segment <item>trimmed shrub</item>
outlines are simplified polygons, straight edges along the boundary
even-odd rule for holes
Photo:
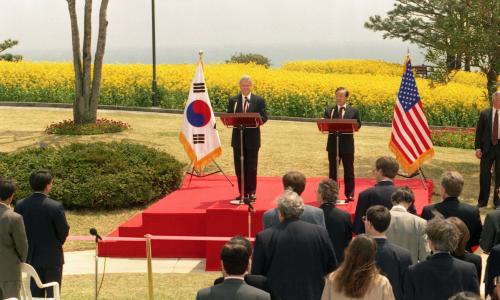
[[[55,179],[53,189],[50,195],[55,199],[63,202],[66,208],[115,209],[148,204],[171,192],[180,186],[183,175],[183,165],[171,155],[143,145],[124,142],[100,143],[89,143],[91,144],[75,143],[57,149],[52,147],[46,148],[33,148],[12,153],[0,155],[0,174],[6,178],[15,179],[19,185],[19,190],[15,199],[25,198],[31,194],[28,180],[30,173],[34,170],[42,168],[50,170]]]

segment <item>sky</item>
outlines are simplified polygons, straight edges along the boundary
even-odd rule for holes
[[[409,48],[415,64],[423,63],[422,50],[413,45],[396,40],[384,40],[381,33],[365,29],[363,25],[370,15],[384,14],[394,5],[394,0],[257,0],[247,1],[225,0],[155,0],[156,20],[157,63],[192,63],[196,61],[198,50],[203,48],[207,63],[223,62],[235,53],[258,53],[268,56],[275,67],[287,61],[313,59],[378,59],[400,63]],[[69,14],[66,0],[0,0],[0,40],[11,38],[19,41],[19,45],[12,49],[11,53],[22,54],[28,61],[67,61],[72,59]],[[110,0],[108,8],[108,34],[105,58],[105,63],[151,63],[151,0]],[[99,0],[94,0],[93,31],[93,45],[97,38]],[[83,0],[77,0],[77,12],[81,24],[83,17]],[[84,34],[81,27],[80,35]]]

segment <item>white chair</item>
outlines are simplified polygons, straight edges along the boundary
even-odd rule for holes
[[[25,263],[21,263],[21,271],[23,276],[22,280],[21,289],[21,299],[27,300],[38,299],[43,299],[41,298],[33,298],[31,294],[30,287],[30,279],[33,278],[38,288],[48,288],[52,287],[53,289],[54,298],[42,298],[47,299],[60,300],[60,296],[59,283],[57,282],[52,282],[44,284],[41,281],[35,269],[30,265]]]

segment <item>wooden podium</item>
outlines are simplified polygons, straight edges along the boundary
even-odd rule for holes
[[[220,115],[221,120],[224,125],[230,128],[236,128],[240,130],[240,156],[241,172],[240,176],[241,180],[240,189],[240,200],[234,200],[230,202],[231,204],[238,205],[246,204],[250,203],[249,200],[244,198],[244,180],[245,176],[244,167],[244,150],[243,132],[245,128],[257,128],[264,123],[259,113],[225,113]]]
[[[356,119],[318,119],[316,123],[319,130],[321,132],[335,135],[336,141],[336,176],[335,180],[340,190],[340,185],[338,181],[338,170],[340,162],[339,149],[339,136],[346,134],[353,134],[359,130],[359,125]]]

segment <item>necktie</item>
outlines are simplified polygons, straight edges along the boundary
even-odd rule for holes
[[[344,118],[344,113],[345,107],[340,107],[339,114],[339,118],[342,119]]]
[[[492,134],[492,144],[495,145],[497,144],[498,140],[498,121],[499,123],[498,116],[498,111],[497,109],[494,118]]]
[[[244,99],[244,112],[247,112],[249,104],[248,97],[245,96]]]

